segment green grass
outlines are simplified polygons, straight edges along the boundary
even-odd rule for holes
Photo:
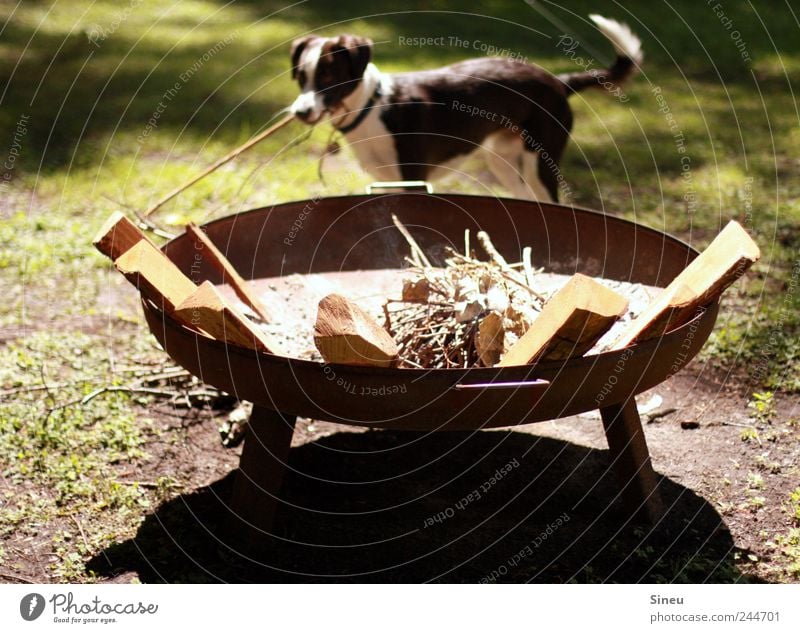
[[[0,515],[0,534],[60,518],[105,513],[107,526],[78,539],[75,527],[61,529],[55,538],[56,574],[65,579],[79,577],[79,558],[115,533],[131,531],[154,496],[138,487],[113,484],[118,463],[139,465],[148,459],[141,447],[156,430],[138,416],[131,397],[115,394],[50,412],[56,404],[80,397],[109,374],[113,331],[120,332],[124,347],[153,350],[131,291],[88,243],[97,225],[119,206],[141,209],[262,127],[296,95],[287,70],[290,39],[304,33],[360,32],[376,39],[375,58],[380,67],[395,71],[434,66],[480,54],[472,48],[398,46],[399,36],[453,36],[509,49],[556,72],[576,69],[555,45],[562,28],[548,22],[551,15],[579,34],[604,63],[612,57],[609,46],[584,19],[599,8],[596,2],[569,2],[569,11],[544,1],[547,17],[516,0],[493,0],[476,5],[438,1],[436,16],[424,12],[429,3],[410,2],[400,11],[393,2],[306,2],[287,11],[279,1],[112,2],[108,0],[45,1],[1,4],[0,75],[4,89],[0,111],[0,166],[16,142],[20,149],[12,170],[0,167],[0,255],[0,279],[5,299],[0,306],[0,327],[34,331],[0,348],[0,390],[67,381],[73,384],[50,394],[27,392],[0,403],[0,464],[5,478],[29,497],[8,489]],[[763,260],[724,299],[718,325],[700,360],[739,376],[754,395],[754,424],[767,423],[781,394],[800,391],[800,181],[797,177],[798,111],[791,81],[800,69],[800,41],[796,17],[781,3],[725,2],[725,9],[746,43],[747,63],[720,21],[703,2],[642,3],[639,9],[608,8],[608,15],[626,20],[643,38],[646,57],[644,72],[624,89],[630,100],[623,104],[601,91],[573,97],[576,125],[563,167],[574,203],[603,209],[680,235],[699,247],[705,245],[729,218],[738,219],[759,240]],[[363,190],[367,177],[317,179],[317,160],[328,139],[322,128],[303,141],[306,130],[297,123],[182,195],[158,216],[165,226],[201,221],[270,202]],[[657,86],[683,134],[691,168],[685,177],[675,139],[653,91]],[[437,185],[438,190],[479,192],[476,183],[453,177]],[[216,51],[187,81],[180,78],[212,49]],[[796,558],[796,529],[781,546]],[[155,127],[147,126],[162,101],[164,107]],[[742,440],[758,440],[755,429]]]
[[[105,350],[97,345],[97,338],[78,332],[39,332],[0,349],[0,384],[5,392],[0,402],[0,464],[5,485],[3,502],[0,506],[0,537],[21,529],[34,538],[55,524],[70,526],[71,530],[59,529],[51,538],[58,560],[53,566],[54,577],[67,580],[77,577],[70,569],[71,557],[91,555],[90,548],[109,544],[120,534],[136,527],[149,503],[145,490],[139,486],[120,483],[120,470],[141,464],[148,458],[142,447],[147,438],[160,433],[151,420],[133,415],[128,394],[112,393],[97,397],[84,406],[77,402],[100,384],[108,383],[111,370]],[[68,550],[63,547],[66,533],[77,535],[81,520],[88,525],[83,541]],[[53,385],[48,390],[38,389],[43,384]]]
[[[800,527],[792,527],[784,534],[778,535],[772,545],[782,558],[782,572],[791,579],[795,580],[800,579]],[[800,486],[790,494],[787,510],[795,526],[800,526]]]

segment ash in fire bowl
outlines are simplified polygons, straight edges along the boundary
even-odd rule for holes
[[[322,274],[296,275],[259,280],[254,283],[257,294],[273,313],[274,317],[270,323],[259,322],[259,326],[273,338],[281,342],[284,355],[304,359],[321,361],[322,357],[314,344],[313,332],[319,302],[326,296],[333,293],[346,296],[369,313],[379,324],[385,321],[384,305],[388,305],[393,322],[399,329],[410,323],[416,323],[431,314],[429,332],[440,332],[442,327],[438,317],[452,324],[456,314],[456,307],[462,300],[447,306],[401,302],[404,284],[424,272],[425,276],[448,276],[445,268],[420,269],[419,268],[352,271]],[[597,278],[598,282],[627,298],[629,302],[628,310],[597,343],[589,353],[602,351],[623,332],[625,328],[651,301],[663,289],[645,285]],[[571,276],[539,270],[535,270],[533,279],[535,291],[545,300],[567,284]],[[538,304],[530,302],[527,312],[520,311],[519,321],[512,320],[513,326],[505,330],[504,351],[520,337],[514,329],[523,319],[533,319],[539,312]],[[487,307],[476,318],[456,324],[459,332],[474,326],[494,312]],[[522,293],[514,291],[512,284],[513,297],[507,312],[514,315]],[[230,286],[221,286],[222,291],[244,311],[247,307],[237,301]],[[511,264],[520,271],[521,264]],[[487,300],[479,296],[478,301]]]

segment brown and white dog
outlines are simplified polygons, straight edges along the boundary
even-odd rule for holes
[[[559,164],[572,127],[572,113],[567,99],[571,94],[593,86],[612,88],[636,72],[642,59],[641,42],[626,25],[593,14],[591,18],[613,45],[618,55],[613,65],[606,70],[585,70],[556,76],[538,67],[504,58],[491,57],[468,60],[438,69],[392,74],[381,73],[371,61],[373,41],[349,34],[331,38],[308,36],[296,39],[291,47],[292,75],[299,83],[301,91],[290,110],[307,124],[315,124],[327,117],[343,133],[361,165],[377,181],[429,180],[455,161],[480,148],[486,149],[490,171],[513,196],[549,201],[558,200]]]

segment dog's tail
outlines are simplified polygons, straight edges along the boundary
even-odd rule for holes
[[[640,39],[634,34],[628,26],[592,13],[589,17],[612,44],[617,54],[615,62],[607,69],[595,69],[558,75],[559,79],[565,84],[569,92],[578,92],[590,87],[606,87],[609,83],[617,86],[637,72],[643,59],[643,53]]]

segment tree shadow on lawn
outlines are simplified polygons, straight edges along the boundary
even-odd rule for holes
[[[219,31],[219,40],[189,42],[173,48],[174,41],[147,45],[117,32],[104,41],[92,43],[87,24],[66,36],[37,30],[11,20],[3,32],[4,42],[17,58],[0,68],[0,84],[9,86],[2,102],[0,141],[10,146],[17,120],[27,121],[25,136],[17,167],[32,173],[95,163],[114,149],[113,135],[133,131],[142,144],[158,133],[168,139],[187,139],[201,143],[213,135],[230,143],[260,128],[283,106],[282,97],[288,83],[287,47],[281,47],[277,54],[263,55],[275,42],[264,42],[262,51],[252,50],[234,28]]]
[[[752,77],[745,61],[748,56],[756,61],[775,54],[787,57],[800,55],[800,41],[796,36],[796,21],[785,5],[764,3],[755,6],[747,0],[732,0],[724,4],[726,21],[721,21],[712,6],[690,0],[600,8],[595,0],[575,0],[567,4],[540,0],[532,6],[518,0],[485,0],[479,4],[469,5],[460,0],[415,0],[401,5],[390,0],[375,0],[367,5],[356,0],[329,2],[325,0],[306,0],[295,4],[284,14],[306,28],[322,35],[352,32],[378,39],[388,34],[394,38],[377,49],[391,59],[396,57],[414,63],[445,63],[486,54],[481,45],[493,46],[499,54],[527,56],[532,63],[545,59],[558,61],[558,72],[574,69],[578,56],[599,65],[610,63],[615,53],[587,16],[598,11],[603,15],[628,24],[642,41],[645,53],[645,71],[683,75],[702,75],[714,83],[742,82],[749,85]],[[288,6],[288,0],[239,0],[238,5],[249,7],[255,19],[267,16]],[[399,44],[401,38],[441,38],[435,43]],[[578,48],[566,54],[567,47],[561,37],[565,32],[579,42]]]
[[[0,122],[7,131],[0,138],[10,146],[16,122],[23,116],[30,117],[24,146],[17,167],[30,171],[89,163],[104,155],[109,136],[125,130],[144,135],[157,114],[157,132],[170,139],[184,132],[202,142],[212,132],[227,141],[259,128],[296,92],[289,78],[289,34],[277,27],[273,35],[246,29],[272,18],[300,34],[320,27],[327,34],[349,30],[375,37],[377,61],[409,69],[428,67],[486,54],[489,45],[543,64],[553,72],[577,69],[558,44],[562,28],[516,0],[493,0],[474,13],[457,2],[441,2],[431,14],[426,3],[416,2],[399,9],[394,3],[378,2],[365,9],[363,3],[310,1],[285,9],[290,3],[280,0],[246,0],[236,5],[243,10],[228,27],[219,27],[200,40],[138,41],[140,33],[121,29],[100,42],[91,40],[91,24],[75,24],[69,34],[36,29],[34,25],[11,19],[2,32],[10,62],[0,67],[0,82],[7,85]],[[675,78],[688,69],[697,69],[709,84],[753,81],[728,33],[707,6],[682,2],[680,12],[697,32],[676,28],[672,8],[648,6],[640,25],[620,11],[613,12],[617,18],[627,20],[643,38],[647,53],[646,70],[655,76]],[[748,36],[748,46],[754,57],[774,53],[776,44],[784,57],[798,54],[800,44],[780,10],[760,8],[772,37],[758,31]],[[584,16],[598,8],[587,0],[559,17],[607,57],[597,61],[605,64],[614,56],[609,45]],[[446,37],[446,46],[401,46],[400,37]],[[175,19],[163,23],[186,35],[202,24]],[[736,5],[735,18],[743,25],[753,24],[751,10],[743,3]],[[217,51],[186,83],[180,79],[212,50]],[[663,42],[680,51],[680,60],[671,57]],[[468,45],[450,45],[451,37]],[[226,35],[232,38],[230,45],[220,43]],[[168,92],[178,84],[178,95]]]
[[[343,432],[292,450],[272,535],[265,535],[259,555],[245,554],[236,535],[224,531],[234,473],[199,490],[167,501],[145,520],[134,538],[108,547],[89,562],[86,569],[104,578],[134,571],[143,582],[478,582],[489,579],[499,582],[738,582],[744,580],[733,565],[733,540],[722,519],[707,501],[665,477],[661,485],[668,512],[655,529],[629,522],[615,497],[618,488],[607,466],[607,452],[519,432],[444,433],[377,432],[357,433]]]

